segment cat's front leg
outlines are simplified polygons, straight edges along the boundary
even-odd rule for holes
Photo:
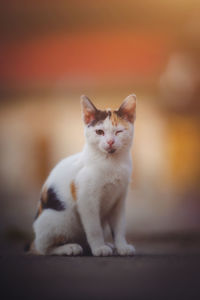
[[[135,249],[133,245],[127,243],[125,236],[125,194],[118,202],[116,206],[114,208],[111,215],[110,220],[110,224],[116,249],[117,254],[121,255],[122,256],[134,255],[135,253]]]
[[[99,210],[99,204],[98,199],[96,199],[94,195],[92,198],[92,196],[86,193],[82,193],[82,194],[78,202],[78,209],[84,230],[86,234],[87,240],[91,249],[93,255],[96,256],[109,256],[113,254],[113,250],[109,246],[105,244],[103,233],[103,230],[101,224]]]

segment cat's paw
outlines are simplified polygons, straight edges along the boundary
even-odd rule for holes
[[[126,245],[122,245],[117,247],[117,254],[121,256],[131,256],[135,254],[135,250],[134,246],[133,246],[129,244],[124,244]]]
[[[99,247],[98,247],[92,250],[92,254],[95,256],[111,256],[113,254],[113,250],[111,249],[112,248],[106,245],[104,245]]]
[[[82,254],[83,252],[83,250],[81,246],[77,244],[67,244],[60,246],[53,249],[52,250],[50,253],[52,255],[58,255],[73,256],[77,256]]]
[[[115,245],[114,244],[110,242],[106,242],[106,245],[112,249],[114,252],[115,248]]]

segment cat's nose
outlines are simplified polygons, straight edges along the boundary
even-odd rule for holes
[[[107,144],[111,147],[114,143],[115,142],[114,139],[109,139],[111,140],[107,140]]]

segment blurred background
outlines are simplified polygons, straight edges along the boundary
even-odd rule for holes
[[[142,1],[120,0],[98,1],[86,0],[62,1],[14,0],[1,2],[0,21],[1,44],[0,49],[0,219],[0,236],[7,239],[30,238],[32,234],[32,225],[42,184],[52,167],[61,159],[66,156],[82,150],[84,141],[80,107],[80,94],[86,94],[100,108],[117,108],[127,95],[135,93],[138,99],[134,146],[132,150],[134,165],[133,177],[128,196],[127,215],[127,226],[128,234],[131,238],[150,237],[158,236],[168,238],[180,236],[186,237],[200,237],[200,208],[199,189],[200,167],[200,18],[200,2],[195,0],[169,1],[154,0]]]

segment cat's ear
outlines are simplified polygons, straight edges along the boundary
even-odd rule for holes
[[[125,99],[120,107],[118,111],[119,116],[128,121],[132,123],[133,123],[136,117],[136,95],[134,94],[132,94],[125,98]]]
[[[96,108],[89,98],[84,95],[82,95],[81,98],[81,102],[83,117],[85,124],[88,124],[92,122],[95,118],[95,117],[97,110]]]

